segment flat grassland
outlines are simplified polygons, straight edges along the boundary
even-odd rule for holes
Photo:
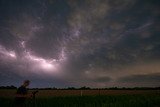
[[[39,90],[39,92],[36,96],[36,100],[28,99],[26,102],[27,107],[160,107],[160,90]],[[0,92],[0,107],[13,107],[14,99],[14,97],[16,90],[12,90],[6,89],[5,90],[1,89]],[[33,90],[29,90],[29,92],[35,91]]]

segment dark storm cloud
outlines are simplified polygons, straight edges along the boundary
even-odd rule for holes
[[[138,5],[135,5],[140,3],[138,1],[131,5],[132,8],[128,8],[128,4],[129,5],[130,5],[130,1],[123,1],[124,5],[122,7],[115,0],[115,3],[110,2],[112,3],[109,5],[104,3],[104,6],[106,10],[100,18],[94,15],[95,13],[93,14],[93,18],[88,19],[88,15],[86,15],[91,13],[85,9],[83,10],[84,6],[75,12],[75,14],[72,20],[74,22],[72,26],[77,27],[82,26],[81,32],[83,33],[79,35],[78,39],[74,39],[74,41],[71,41],[71,45],[69,45],[69,48],[77,54],[85,55],[88,56],[92,56],[92,54],[95,58],[96,56],[101,57],[102,61],[106,56],[110,59],[108,62],[112,61],[113,58],[115,63],[116,62],[115,60],[128,63],[133,61],[138,58],[135,56],[140,56],[141,58],[144,53],[143,53],[139,55],[139,53],[143,52],[146,48],[153,44],[151,41],[150,45],[146,40],[141,38],[142,34],[142,33],[149,32],[148,36],[150,36],[149,41],[151,37],[152,39],[150,40],[155,42],[155,45],[159,45],[158,40],[159,42],[159,38],[158,34],[151,33],[154,28],[155,22],[151,22],[151,24],[149,24],[151,20],[155,20],[155,16],[151,16],[152,11],[143,15],[143,13],[144,12],[149,12],[146,10],[140,10],[144,8],[143,4],[136,6]],[[117,13],[112,4],[116,4],[123,9],[119,9],[120,11],[121,12]],[[95,8],[102,3],[97,3],[96,5],[94,4]],[[90,28],[87,28],[83,29],[83,25],[88,27]],[[143,3],[148,6],[150,2],[146,3]],[[154,37],[158,39],[156,43]],[[137,13],[137,10],[141,11],[139,12],[141,13]],[[137,14],[142,14],[141,17]],[[145,54],[150,54],[146,52]],[[109,13],[112,12],[113,14]],[[135,52],[138,51],[138,53]],[[137,23],[132,23],[135,22]],[[90,31],[87,30],[89,29]],[[112,55],[107,55],[110,54]],[[125,58],[128,57],[127,59]]]
[[[73,82],[75,86],[88,84],[88,85],[93,87],[104,86],[110,82],[110,86],[113,86],[113,81],[117,79],[119,75],[132,75],[133,71],[130,69],[134,68],[136,76],[125,77],[129,80],[133,78],[140,78],[139,73],[152,72],[147,70],[146,71],[139,68],[136,64],[149,62],[159,64],[160,56],[159,58],[160,50],[160,38],[159,34],[160,24],[160,14],[159,9],[160,2],[157,0],[94,0],[36,0],[32,1],[28,0],[0,0],[0,61],[0,72],[2,75],[6,66],[8,70],[3,78],[9,79],[6,75],[12,72],[16,74],[15,77],[23,77],[23,72],[29,78],[31,74],[37,77],[37,84],[41,77],[45,81],[52,84],[51,82],[55,81],[54,84],[64,86]],[[58,69],[52,71],[59,71],[61,75],[60,78],[56,77],[57,74],[49,74],[50,70],[46,69],[46,67],[51,67],[50,62],[54,63]],[[150,77],[145,75],[141,77],[146,81],[150,81],[154,76]],[[149,70],[155,67],[152,63]],[[157,67],[155,73],[159,72]],[[139,81],[135,81],[135,83],[143,80],[139,79]],[[157,77],[153,78],[158,81]],[[48,78],[50,77],[56,78],[57,79]],[[144,65],[142,69],[146,68]],[[34,86],[37,86],[35,83]]]
[[[125,83],[129,86],[136,84],[138,85],[136,86],[159,86],[160,84],[160,73],[154,73],[150,74],[143,74],[135,75],[131,75],[124,77],[118,79],[118,82],[121,83]]]
[[[101,83],[102,82],[103,83],[111,81],[111,78],[107,77],[98,77],[100,78],[96,78],[96,79],[92,81],[96,82],[100,82]]]
[[[158,73],[155,74],[151,74],[137,75],[132,75],[125,77],[120,78],[119,81],[122,82],[130,82],[128,83],[137,82],[135,83],[140,82],[146,82],[151,83],[149,82],[153,83],[157,82],[156,83],[160,82],[160,74]]]

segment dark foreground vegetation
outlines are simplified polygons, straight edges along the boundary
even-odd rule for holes
[[[26,107],[160,107],[160,92],[159,88],[131,88],[122,88],[102,89],[89,89],[85,87],[80,88],[82,89],[67,88],[69,89],[59,89],[55,88],[51,89],[38,89],[39,90],[39,91],[36,96],[35,100],[31,99],[28,99],[26,103]],[[16,87],[11,86],[13,87],[1,88],[0,91],[0,107],[13,107],[14,103],[14,98],[16,91]],[[34,92],[36,89],[30,89],[29,92],[30,93]]]
[[[140,95],[109,95],[105,96],[101,95],[102,96],[66,96],[56,97],[40,98],[36,98],[36,100],[29,99],[26,103],[27,107],[160,107],[160,102],[159,104],[160,99],[160,95],[156,94],[152,94],[146,95],[138,94]],[[14,99],[12,98],[0,98],[0,106],[3,107],[13,107],[14,101]]]

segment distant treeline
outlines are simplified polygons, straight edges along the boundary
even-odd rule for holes
[[[0,86],[0,89],[16,89],[18,88],[12,85],[10,86]]]
[[[124,87],[116,87],[102,88],[92,88],[84,86],[79,88],[74,87],[60,88],[53,87],[49,88],[29,88],[32,90],[160,90],[160,87],[136,87],[132,88]],[[10,86],[0,86],[0,89],[17,89],[17,87],[12,85]]]

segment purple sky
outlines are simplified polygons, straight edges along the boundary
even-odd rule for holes
[[[0,86],[11,85],[19,86],[25,78],[31,80],[31,87],[79,87],[83,86],[94,87],[116,87],[114,86],[123,87],[155,87],[160,86],[160,10],[160,0],[0,0]]]

